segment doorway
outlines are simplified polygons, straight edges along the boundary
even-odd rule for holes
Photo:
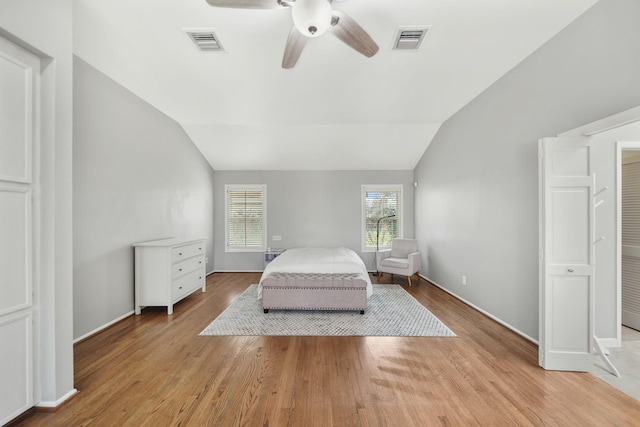
[[[620,317],[622,325],[640,331],[640,142],[625,142],[618,144],[620,153],[618,157],[619,198],[618,217],[620,222],[619,245],[619,267]]]
[[[561,336],[572,337],[578,334],[587,340],[592,337],[599,347],[616,347],[621,345],[621,249],[621,215],[620,208],[621,149],[640,150],[640,107],[635,108],[558,135],[554,140],[582,139],[586,146],[580,150],[568,150],[562,158],[569,161],[588,157],[589,175],[592,186],[593,201],[582,204],[593,220],[593,225],[577,236],[591,241],[594,248],[588,265],[597,265],[597,277],[589,288],[595,290],[579,305],[588,310],[588,314],[579,318],[572,315],[568,320],[561,316],[546,317],[544,313],[553,313],[555,300],[544,297],[553,288],[554,280],[545,280],[549,253],[544,246],[547,222],[540,220],[541,252],[540,348],[540,364],[547,369],[545,353],[548,349],[543,331],[553,331],[563,324],[574,331]],[[579,363],[573,362],[563,365],[562,370],[580,370]],[[596,354],[594,346],[588,345],[582,349],[585,355]],[[575,224],[571,222],[564,228],[555,228],[561,234],[573,229]],[[546,153],[540,153],[540,163],[557,164],[551,158],[545,161]],[[565,274],[575,274],[576,268],[567,266]],[[541,194],[541,219],[545,214],[543,199]],[[577,173],[566,173],[566,177],[574,177]],[[635,139],[635,143],[618,142]],[[556,310],[556,314],[563,314],[565,310]],[[583,333],[593,330],[593,335]],[[545,181],[541,178],[541,188]]]

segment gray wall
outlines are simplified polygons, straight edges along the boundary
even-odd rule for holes
[[[215,244],[215,271],[225,271],[264,270],[263,253],[226,253],[224,240],[225,194],[224,188],[226,184],[267,184],[267,245],[271,247],[288,248],[305,246],[328,247],[344,246],[352,249],[359,254],[369,269],[373,271],[374,253],[361,253],[361,195],[362,185],[373,184],[403,184],[403,233],[405,237],[414,237],[413,171],[263,171],[247,172],[215,171],[215,233],[218,237]],[[273,235],[282,235],[282,241],[271,241]]]
[[[213,223],[213,170],[177,123],[83,61],[74,58],[74,181],[74,337],[78,338],[132,311],[134,306],[133,257],[131,243],[167,237],[206,237],[209,256],[207,271],[212,271]]]
[[[636,0],[602,0],[591,9],[443,124],[415,170],[415,177],[419,184],[416,193],[416,234],[425,255],[422,273],[442,286],[534,339],[538,337],[538,229],[537,139],[551,136],[630,108],[640,105],[640,25],[640,2]],[[468,285],[461,285],[461,275],[467,275]]]

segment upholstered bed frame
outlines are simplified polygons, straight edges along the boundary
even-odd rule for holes
[[[359,310],[362,315],[367,307],[367,282],[359,273],[322,274],[318,273],[273,273],[262,281],[262,304],[265,314],[271,309],[300,310]]]
[[[367,307],[368,298],[372,293],[372,285],[366,267],[361,259],[353,250],[346,248],[293,248],[285,251],[266,266],[259,284],[259,294],[265,314],[271,309],[290,310],[356,310],[363,314]]]

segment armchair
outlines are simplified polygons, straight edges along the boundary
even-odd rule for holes
[[[377,251],[376,256],[376,261],[378,273],[377,279],[378,283],[383,273],[402,275],[407,277],[409,286],[412,286],[411,277],[418,272],[421,266],[421,259],[418,250],[417,240],[413,239],[407,239],[397,238],[392,240],[391,249]],[[420,277],[418,273],[418,282]]]

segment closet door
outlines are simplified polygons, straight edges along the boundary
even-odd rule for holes
[[[33,264],[34,242],[33,232],[34,156],[34,113],[37,103],[37,82],[39,74],[39,58],[5,39],[0,38],[0,340],[2,347],[0,354],[0,426],[33,406]]]
[[[622,273],[622,324],[640,331],[640,161],[635,159],[622,165],[622,257],[621,261]]]
[[[589,141],[584,138],[546,138],[540,141],[540,318],[539,365],[548,370],[589,371],[593,365],[594,327],[594,269],[593,236],[594,225],[593,178]]]

